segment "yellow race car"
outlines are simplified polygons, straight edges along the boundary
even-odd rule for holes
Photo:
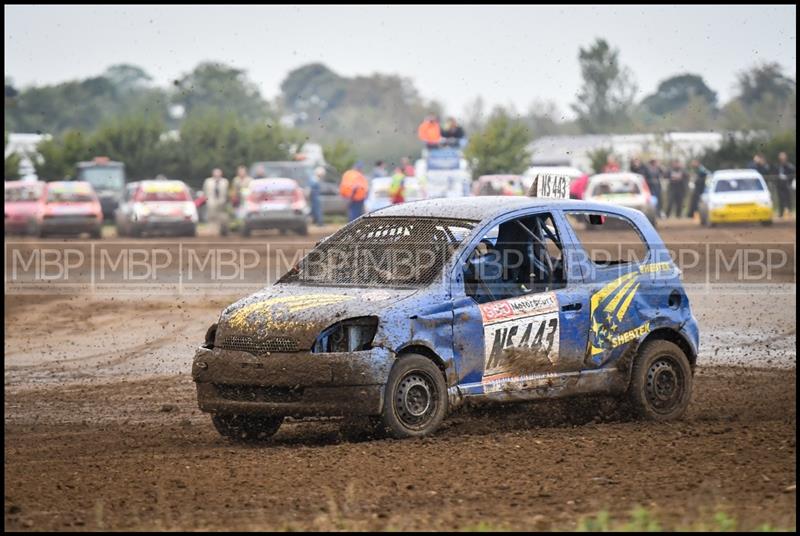
[[[771,224],[773,216],[773,205],[770,193],[765,181],[761,174],[755,170],[745,169],[716,171],[706,186],[706,190],[702,195],[699,210],[701,223],[705,226],[710,226],[720,223],[759,222],[765,225]]]

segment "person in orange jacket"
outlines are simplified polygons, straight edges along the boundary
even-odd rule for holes
[[[442,139],[440,125],[437,116],[432,114],[427,116],[423,122],[418,126],[418,138],[422,141],[429,147],[438,147]]]
[[[348,200],[349,221],[353,221],[359,217],[364,213],[364,204],[369,188],[369,180],[362,174],[363,162],[359,161],[354,164],[353,168],[344,173],[340,185],[340,195]]]

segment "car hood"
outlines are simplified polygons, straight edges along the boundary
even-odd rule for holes
[[[416,293],[418,289],[390,289],[323,287],[288,284],[277,284],[240,300],[224,309],[218,322],[216,339],[218,344],[230,337],[246,337],[256,341],[263,341],[275,338],[287,338],[295,342],[298,349],[307,350],[311,348],[322,330],[339,321],[349,318],[365,316],[379,316],[381,312]]]

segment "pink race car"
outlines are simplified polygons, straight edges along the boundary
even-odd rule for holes
[[[63,181],[46,183],[46,202],[39,235],[44,236],[49,234],[76,235],[87,233],[93,238],[100,238],[103,218],[100,202],[91,184],[83,181]]]
[[[45,183],[38,181],[5,181],[4,230],[6,234],[38,235],[40,230],[45,206]]]

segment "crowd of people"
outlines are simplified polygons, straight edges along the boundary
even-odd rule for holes
[[[642,159],[637,157],[631,160],[629,171],[643,176],[651,192],[658,200],[664,217],[694,217],[698,210],[701,197],[705,189],[706,180],[712,173],[697,159],[692,159],[687,167],[681,159],[673,159],[664,166],[656,159],[651,159],[645,163]],[[769,164],[763,154],[756,154],[747,167],[755,170],[769,180],[773,179],[779,206],[779,216],[792,209],[791,184],[796,175],[796,168],[788,159],[787,153],[781,152],[778,156],[778,161],[773,167]],[[620,171],[620,166],[614,155],[609,155],[601,172],[612,173]],[[691,195],[687,202],[687,195],[691,188]]]

